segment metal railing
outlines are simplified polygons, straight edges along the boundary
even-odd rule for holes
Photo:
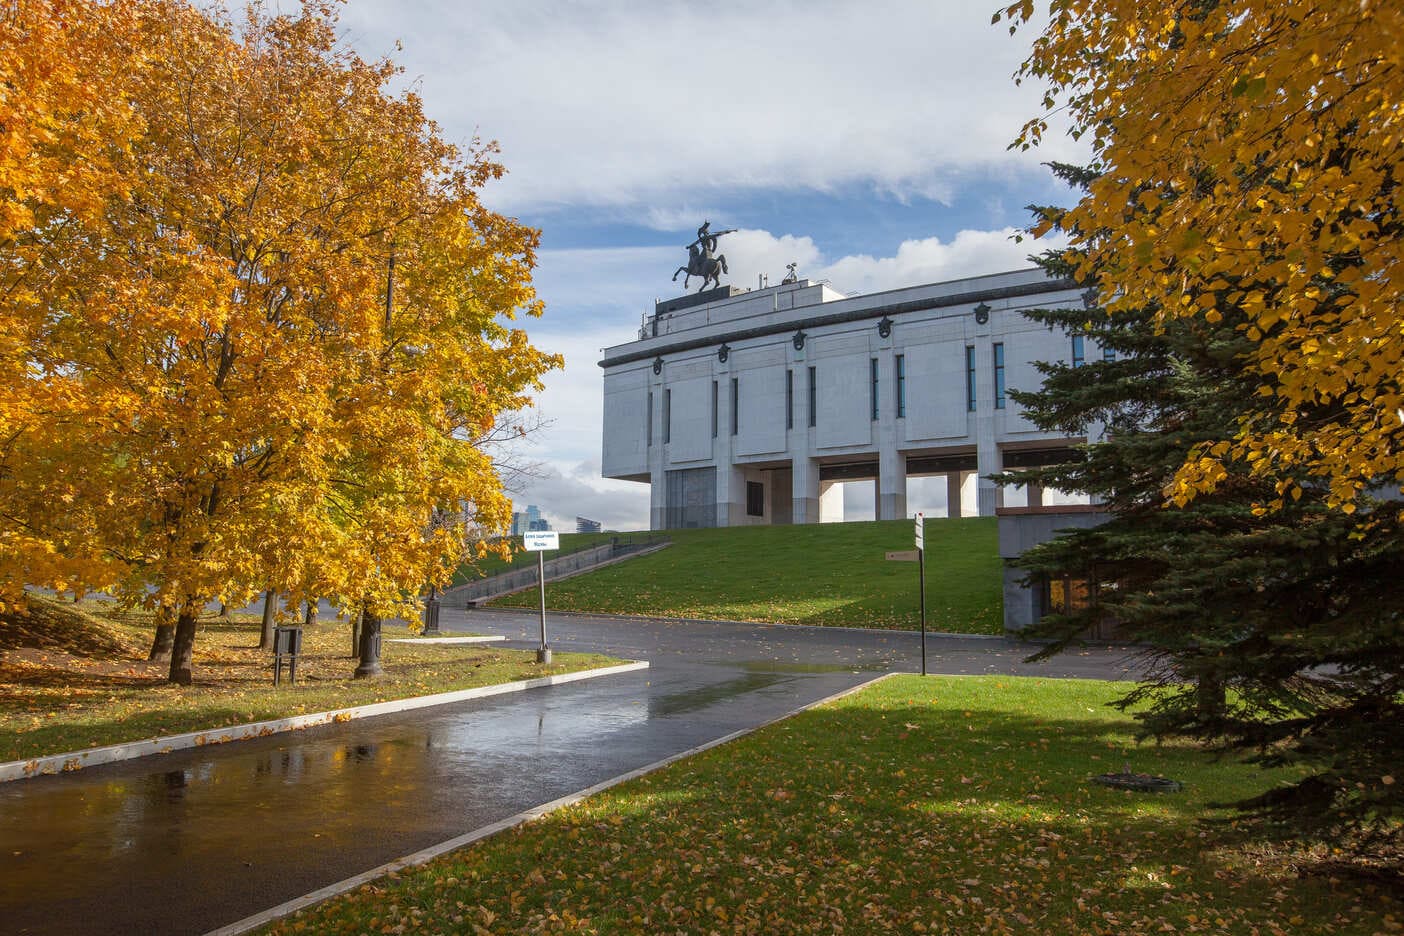
[[[667,544],[669,540],[665,537],[650,534],[645,536],[628,536],[614,537],[608,542],[585,545],[545,561],[544,574],[548,581],[576,572],[586,570],[638,552]],[[463,608],[493,597],[521,590],[538,584],[538,570],[533,557],[532,564],[445,590],[441,598],[444,607]]]

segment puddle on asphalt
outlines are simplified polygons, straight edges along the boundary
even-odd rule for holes
[[[768,687],[781,681],[783,677],[777,672],[753,672],[735,679],[682,692],[665,695],[649,701],[649,717],[665,717],[703,708],[720,701]]]
[[[799,674],[879,672],[887,672],[892,666],[886,661],[840,664],[784,662],[778,661],[750,661],[739,665],[745,670],[756,673],[794,673]]]

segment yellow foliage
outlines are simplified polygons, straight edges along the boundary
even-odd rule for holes
[[[1181,302],[1181,294],[1230,296],[1248,317],[1243,330],[1255,347],[1247,364],[1267,376],[1277,416],[1246,423],[1229,457],[1256,455],[1255,469],[1268,474],[1287,464],[1305,466],[1328,481],[1333,500],[1344,505],[1381,478],[1404,484],[1404,420],[1392,417],[1402,411],[1404,248],[1400,241],[1404,184],[1404,4],[1374,2],[1235,0],[1210,4],[1148,4],[1131,0],[1051,0],[1051,15],[1019,75],[1047,83],[1047,106],[1066,108],[1076,134],[1090,138],[1100,175],[1082,202],[1065,216],[1084,275],[1100,274],[1100,291],[1113,309],[1158,308],[1163,316],[1218,318],[1216,307]],[[1195,459],[1182,471],[1175,499],[1213,488],[1217,475]],[[1028,121],[1014,146],[1036,146],[1048,128],[1046,117]],[[1003,12],[1015,24],[1031,19],[1030,6],[1016,2]],[[1304,407],[1329,414],[1325,419],[1297,418]]]
[[[75,582],[151,602],[196,605],[217,597],[234,604],[270,586],[292,598],[333,597],[386,614],[405,609],[427,581],[442,581],[483,535],[504,528],[510,511],[485,444],[503,414],[527,406],[541,374],[561,361],[534,348],[510,319],[542,312],[529,282],[539,233],[483,207],[476,192],[503,172],[492,145],[475,142],[466,155],[442,140],[415,95],[387,92],[398,71],[390,61],[367,63],[336,45],[332,4],[308,1],[298,13],[272,16],[252,9],[238,28],[206,9],[178,0],[134,4],[33,0],[0,14],[0,283],[7,298],[0,333],[0,580],[11,596],[23,583]]]

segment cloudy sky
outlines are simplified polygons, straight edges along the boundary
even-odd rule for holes
[[[702,220],[738,231],[721,240],[732,273],[724,283],[755,287],[759,273],[778,283],[791,261],[803,276],[852,295],[1023,267],[1034,246],[1010,238],[1027,221],[1026,204],[1069,201],[1039,161],[1081,158],[1074,145],[1056,133],[1038,154],[1005,150],[1025,119],[1039,115],[1038,88],[1015,86],[1012,77],[1033,35],[990,23],[993,7],[964,0],[881,0],[679,3],[632,0],[345,0],[342,37],[364,57],[396,60],[449,140],[465,144],[475,137],[499,142],[509,174],[483,194],[489,206],[541,228],[543,247],[535,280],[547,314],[526,326],[536,345],[566,355],[566,368],[548,376],[537,406],[545,425],[522,446],[520,458],[537,464],[536,476],[512,493],[519,510],[534,502],[561,529],[573,530],[576,514],[622,530],[647,526],[647,486],[601,479],[601,348],[631,340],[654,300],[681,294],[670,278]]]

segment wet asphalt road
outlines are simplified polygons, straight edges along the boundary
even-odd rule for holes
[[[651,663],[649,670],[88,769],[79,772],[0,785],[0,931],[8,933],[203,933],[400,857],[740,729],[751,727],[891,670],[914,671],[920,666],[916,635],[871,631],[551,616],[547,635],[553,650],[594,650]],[[1030,648],[1000,639],[930,638],[927,669],[934,673],[1009,673],[1102,678],[1125,677],[1133,666],[1124,648],[1092,648],[1039,664],[1022,663]],[[533,613],[444,611],[444,628],[506,635],[510,646],[537,646],[539,622]]]

